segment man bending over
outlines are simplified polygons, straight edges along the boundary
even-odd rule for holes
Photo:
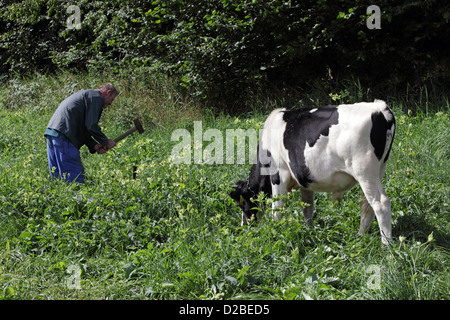
[[[107,106],[111,105],[118,93],[115,87],[111,83],[106,83],[101,85],[98,89],[82,90],[73,94],[64,100],[55,111],[48,124],[47,129],[44,134],[47,140],[47,151],[50,174],[52,178],[60,178],[69,182],[73,182],[84,183],[84,169],[81,159],[79,150],[84,144],[88,147],[91,154],[95,153],[104,154],[109,149],[115,146],[114,140],[107,138],[98,125],[103,109]]]

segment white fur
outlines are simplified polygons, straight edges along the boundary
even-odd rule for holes
[[[330,127],[328,136],[321,136],[312,148],[306,143],[304,154],[306,163],[315,182],[309,185],[307,190],[302,189],[302,201],[311,204],[304,211],[305,219],[308,225],[312,226],[313,201],[313,191],[332,192],[340,199],[343,192],[354,186],[356,182],[360,184],[364,194],[361,204],[361,224],[359,232],[361,234],[367,231],[375,215],[378,221],[383,243],[387,243],[391,237],[391,215],[390,202],[381,184],[381,179],[385,170],[384,158],[392,140],[395,127],[388,131],[385,152],[380,161],[375,155],[374,149],[370,141],[370,131],[372,127],[371,116],[373,112],[380,111],[384,112],[386,105],[384,101],[376,100],[372,103],[360,103],[338,106],[339,123]],[[293,187],[300,187],[291,170],[289,163],[289,155],[282,142],[286,124],[283,119],[283,109],[279,109],[272,112],[266,120],[260,142],[262,148],[269,150],[272,155],[272,160],[280,176],[280,184],[272,184],[272,190],[273,196],[284,194]],[[275,209],[283,205],[281,201],[273,202],[272,213],[274,220],[281,220],[282,214]],[[385,117],[392,116],[385,113]],[[313,109],[311,113],[317,110]]]

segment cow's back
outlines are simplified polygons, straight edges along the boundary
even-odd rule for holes
[[[271,153],[273,160],[282,169],[289,170],[296,181],[301,187],[308,188],[313,183],[324,181],[333,185],[333,175],[337,172],[342,172],[354,176],[354,164],[374,160],[366,156],[372,152],[378,160],[387,160],[392,141],[386,133],[391,129],[393,135],[394,126],[395,122],[392,113],[384,101],[376,100],[375,102],[333,106],[289,110],[283,109],[274,110],[266,120],[260,142],[263,148]],[[378,162],[373,165],[379,166]]]

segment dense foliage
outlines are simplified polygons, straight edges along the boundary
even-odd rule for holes
[[[278,94],[282,88],[294,88],[298,91],[308,90],[314,83],[347,78],[358,78],[367,87],[383,89],[399,85],[420,83],[430,78],[448,81],[449,65],[447,43],[450,36],[448,21],[450,17],[450,7],[447,2],[435,0],[421,1],[394,1],[380,0],[376,3],[381,10],[381,29],[369,29],[366,24],[368,17],[367,8],[374,1],[296,0],[222,0],[184,1],[180,0],[126,1],[109,0],[103,1],[76,0],[72,1],[46,0],[0,0],[0,68],[3,78],[16,74],[22,75],[61,68],[117,68],[121,64],[144,65],[171,75],[193,95],[230,103],[264,89]],[[68,7],[75,6],[79,9],[79,25],[74,25],[77,13]]]

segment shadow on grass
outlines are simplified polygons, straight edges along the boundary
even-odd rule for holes
[[[433,233],[434,238],[436,241],[436,245],[441,246],[446,248],[450,248],[450,234],[445,228],[440,228],[436,225],[432,225],[426,220],[424,215],[415,215],[409,214],[397,218],[392,231],[394,237],[404,236],[408,239],[413,239],[417,241],[426,242],[430,234]]]

